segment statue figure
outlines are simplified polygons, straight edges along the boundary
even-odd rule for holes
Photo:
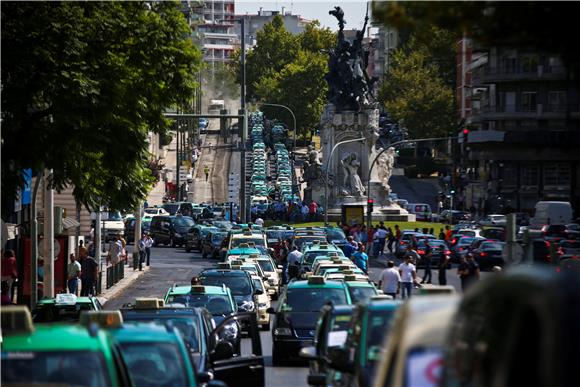
[[[387,191],[387,192],[391,192],[390,187],[388,183],[393,171],[394,167],[394,163],[396,155],[395,148],[390,146],[378,159],[378,167],[379,179]],[[383,150],[380,148],[379,152]]]
[[[334,7],[336,8],[328,13],[337,18],[339,25],[339,29],[336,47],[329,52],[329,71],[325,77],[329,86],[329,101],[335,105],[337,112],[344,110],[352,110],[359,111],[374,105],[374,91],[376,80],[369,77],[366,71],[368,64],[368,48],[363,48],[363,42],[364,34],[369,19],[368,14],[368,8],[363,28],[357,32],[356,37],[352,44],[345,39],[343,31],[345,23],[343,10],[339,7]]]
[[[357,196],[363,196],[366,191],[364,185],[361,180],[358,174],[358,168],[360,167],[360,163],[357,159],[355,153],[352,153],[341,159],[341,164],[344,170],[344,177],[343,186],[345,187],[346,191]]]
[[[321,178],[322,174],[321,163],[319,159],[319,154],[315,147],[309,144],[308,149],[308,160],[304,162],[303,167],[303,179],[309,187],[315,182]]]

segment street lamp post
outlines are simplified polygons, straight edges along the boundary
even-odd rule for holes
[[[271,103],[267,103],[259,102],[260,105],[267,106],[280,107],[285,109],[290,112],[291,116],[292,114],[293,122],[294,126],[293,127],[294,132],[293,139],[294,144],[293,145],[293,151],[296,151],[296,143],[297,127],[297,123],[295,115],[292,110],[288,107],[284,105]]]
[[[332,161],[332,158],[335,151],[339,146],[348,143],[362,141],[366,141],[365,136],[360,138],[352,139],[339,142],[335,144],[331,151],[325,167],[325,189],[324,193],[325,199],[324,211],[325,215],[325,225],[328,225],[328,184],[329,166]]]
[[[440,137],[436,138],[428,138],[420,139],[404,140],[392,143],[388,147],[384,148],[381,152],[379,152],[372,162],[369,171],[368,175],[367,190],[367,197],[371,200],[371,176],[374,166],[378,160],[381,155],[391,147],[395,147],[404,144],[409,143],[424,142],[440,140],[445,140],[456,139],[456,137]],[[369,230],[372,225],[372,212],[368,212],[368,204],[367,206],[367,227]]]

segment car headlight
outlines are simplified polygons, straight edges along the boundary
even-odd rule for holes
[[[230,340],[234,339],[238,337],[239,331],[238,324],[235,322],[233,322],[228,324],[224,325],[223,329],[221,332],[220,337]]]
[[[255,305],[253,301],[243,301],[243,302],[240,306],[239,304],[239,309],[244,310],[242,311],[250,312],[254,311],[255,307]]]
[[[175,237],[180,238],[183,236],[179,233],[175,233],[174,236]]]
[[[277,336],[291,336],[292,334],[291,329],[289,328],[276,328],[274,331],[274,335]]]
[[[267,303],[259,303],[258,305],[259,309],[263,309],[268,307]]]

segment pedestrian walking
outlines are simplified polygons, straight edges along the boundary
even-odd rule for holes
[[[283,284],[287,284],[288,280],[287,269],[288,271],[288,256],[290,251],[289,249],[291,244],[291,240],[287,240],[283,242],[281,247],[279,251],[279,264],[283,265],[282,270],[282,278]]]
[[[318,208],[318,204],[314,201],[312,201],[309,206],[309,211],[310,221],[312,222],[316,221],[316,217]]]
[[[391,254],[395,252],[396,251],[392,249],[395,248],[396,248],[396,238],[391,228],[387,228],[387,247],[388,249]]]
[[[445,240],[446,238],[445,233],[443,229],[444,228],[441,228],[439,233],[438,235],[438,239],[441,240]]]
[[[450,258],[446,255],[444,255],[441,259],[439,263],[438,270],[438,279],[439,285],[447,285],[447,281],[446,277],[447,267],[449,263]]]
[[[416,282],[416,266],[412,262],[412,256],[409,254],[404,257],[404,262],[399,265],[399,271],[401,278],[402,290],[401,294],[403,299],[411,297],[413,286]]]
[[[362,242],[358,242],[358,251],[353,254],[353,261],[357,267],[361,269],[365,274],[368,274],[368,256],[365,252],[365,246]]]
[[[425,239],[424,256],[423,254],[422,262],[424,266],[424,275],[422,279],[421,283],[424,283],[431,284],[432,278],[431,268],[432,256],[432,249],[430,245],[429,244],[428,239]]]
[[[151,250],[153,246],[154,242],[152,238],[149,233],[150,232],[145,232],[146,239],[145,246],[145,250],[146,266],[150,266]]]
[[[358,241],[362,243],[365,247],[365,251],[367,251],[368,233],[365,225],[362,225],[359,230],[358,233]]]
[[[78,284],[81,272],[81,266],[79,262],[77,262],[75,255],[71,253],[69,258],[70,260],[67,267],[67,286],[69,293],[77,295],[78,288]]]
[[[308,220],[308,215],[310,210],[309,209],[308,205],[304,202],[301,207],[301,211],[302,221],[305,222]]]
[[[394,298],[396,298],[400,290],[401,278],[399,271],[394,267],[394,263],[391,259],[387,263],[387,268],[382,271],[380,275],[378,284],[380,289],[382,290],[384,294],[392,296]]]
[[[452,231],[449,226],[450,225],[446,225],[445,228],[445,241],[449,244],[451,241],[452,235]]]
[[[355,248],[354,241],[352,236],[348,236],[347,239],[347,244],[344,246],[343,251],[346,257],[351,258],[355,251],[357,250],[358,246]]]
[[[206,183],[208,181],[210,169],[207,165],[204,166],[205,179]]]
[[[397,252],[401,241],[402,235],[401,231],[398,225],[395,225],[395,237],[396,241],[395,248],[395,252]]]
[[[371,256],[377,257],[376,256],[375,251],[373,247],[374,247],[374,237],[376,229],[371,225],[367,232],[367,250]]]
[[[461,285],[463,293],[474,283],[478,281],[480,276],[480,270],[479,266],[471,253],[467,253],[464,258],[461,258],[461,262],[458,268],[457,272],[461,280]]]
[[[384,249],[387,236],[387,232],[386,228],[382,227],[381,228],[380,224],[375,233],[375,238],[377,238],[378,242],[378,255],[383,255],[384,253]]]
[[[287,274],[288,279],[291,280],[298,277],[299,273],[300,263],[301,258],[303,254],[298,250],[296,245],[292,245],[290,248],[290,253],[288,254],[287,261],[288,261]]]
[[[14,250],[7,249],[4,253],[1,262],[1,281],[7,283],[8,287],[8,294],[12,303],[13,298],[13,285],[16,280],[18,275],[17,266],[17,262],[15,256]]]
[[[145,262],[146,258],[147,238],[147,234],[143,233],[141,238],[138,243],[139,259],[139,271],[143,271],[143,263]]]
[[[94,258],[90,256],[85,252],[81,252],[81,290],[81,296],[95,295],[95,285],[98,278],[98,265]]]
[[[120,236],[120,234],[117,234],[113,240],[109,243],[109,249],[107,257],[107,263],[111,263],[112,265],[116,265],[119,261],[121,258],[123,247]]]
[[[9,305],[13,304],[12,301],[10,294],[10,287],[7,281],[2,281],[1,284],[1,305]]]

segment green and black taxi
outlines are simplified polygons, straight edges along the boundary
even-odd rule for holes
[[[250,273],[239,269],[229,268],[225,265],[221,264],[216,268],[203,270],[199,275],[200,282],[206,286],[217,286],[221,287],[225,285],[231,292],[237,305],[239,311],[250,312],[256,313],[257,309],[257,291],[254,287]]]
[[[94,325],[87,327],[74,324],[47,324],[33,325],[30,313],[26,306],[3,306],[1,313],[3,340],[1,346],[1,385],[63,385],[123,387],[133,385],[123,362],[120,349],[110,334]]]
[[[208,371],[213,373],[216,379],[231,385],[238,384],[264,386],[264,363],[261,348],[261,342],[254,313],[240,313],[224,317],[218,325],[206,308],[192,307],[176,303],[166,305],[162,299],[146,298],[136,299],[133,306],[120,309],[125,322],[130,321],[153,322],[165,324],[169,323],[177,328],[184,338],[196,368],[199,379],[206,380]],[[242,323],[250,326],[249,335],[251,342],[251,354],[236,354],[236,348],[228,338],[235,330],[237,334]]]
[[[300,263],[302,273],[311,271],[314,260],[318,257],[326,255],[327,256],[332,256],[345,257],[345,256],[341,249],[332,244],[324,243],[315,243],[317,244],[307,245],[303,250],[303,254]]]
[[[326,281],[323,277],[311,276],[306,280],[291,281],[281,296],[276,310],[270,308],[269,313],[276,313],[272,328],[272,339],[273,343],[272,354],[273,365],[279,365],[288,360],[299,360],[299,352],[301,348],[312,345],[314,338],[318,316],[323,306],[329,304],[336,306],[341,305],[350,305],[352,302],[345,283],[341,281]]]
[[[326,381],[326,374],[333,371],[329,369],[325,359],[327,357],[329,348],[344,346],[347,337],[348,329],[354,307],[353,305],[342,305],[338,306],[330,305],[325,305],[321,310],[317,323],[313,346],[301,348],[300,356],[305,359],[309,360],[310,365],[309,369],[308,382],[309,385],[325,385]]]
[[[70,293],[64,293],[62,294],[57,294],[55,298],[46,298],[39,300],[35,308],[32,313],[33,323],[76,322],[77,322],[82,311],[101,310],[102,308],[101,304],[96,297],[79,297]]]
[[[348,291],[350,296],[353,303],[364,302],[370,299],[375,296],[379,295],[379,292],[377,288],[369,278],[361,275],[357,275],[353,273],[354,274],[345,275],[343,280],[347,286]]]
[[[178,386],[197,386],[210,380],[209,374],[205,375],[198,382],[193,364],[181,334],[171,322],[167,321],[163,324],[134,322],[130,323],[123,323],[121,312],[117,311],[94,311],[82,313],[80,323],[85,326],[95,324],[109,332],[119,346],[124,361],[133,383],[136,387],[159,386],[163,387]]]
[[[326,379],[318,377],[317,382],[323,382],[316,385],[324,385],[328,384],[346,386],[370,386],[376,367],[384,355],[385,340],[391,332],[389,328],[397,310],[404,303],[400,301],[389,299],[385,296],[374,296],[367,302],[357,303],[352,313],[352,318],[348,326],[348,335],[343,346],[330,348],[327,357],[329,366],[335,371],[327,370]]]

